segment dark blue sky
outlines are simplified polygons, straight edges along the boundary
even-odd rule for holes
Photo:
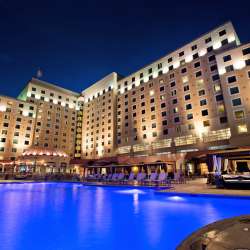
[[[11,0],[0,0],[0,94],[16,96],[30,78],[35,75],[39,66],[43,71],[43,80],[57,84],[75,91],[80,91],[109,73],[115,71],[123,75],[128,75],[143,66],[192,40],[200,35],[229,20],[232,21],[242,42],[250,41],[250,1],[211,0],[207,1],[171,1],[163,0],[139,1],[121,0],[111,1],[45,0],[41,1]]]

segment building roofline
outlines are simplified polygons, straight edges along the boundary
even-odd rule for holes
[[[36,106],[36,104],[21,100],[17,98],[12,97],[4,95],[0,95],[0,98],[7,98],[11,100],[23,103],[26,103],[27,104]]]
[[[191,41],[186,43],[182,46],[170,51],[166,54],[157,59],[152,61],[152,62],[147,64],[142,67],[141,67],[137,70],[122,78],[124,79],[128,78],[138,72],[151,65],[173,53],[179,50],[185,46],[194,42],[207,35],[215,30],[220,28],[221,27],[225,26],[226,24],[230,24],[234,29],[234,27],[231,21],[229,20],[220,25],[214,27],[214,28],[207,32],[200,35],[196,38],[191,40]],[[121,78],[120,80],[122,80]]]
[[[33,83],[38,84],[38,85],[47,87],[54,90],[59,91],[63,93],[70,94],[68,95],[73,95],[77,97],[80,96],[80,93],[75,92],[67,89],[65,88],[63,88],[55,84],[50,83],[36,78],[32,77],[30,81],[27,82],[27,85],[31,83]]]

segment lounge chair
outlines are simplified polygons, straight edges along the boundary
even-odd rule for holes
[[[164,184],[168,183],[167,182],[167,174],[164,172],[163,172],[159,174],[158,179],[154,181],[155,183],[159,185]]]
[[[111,181],[112,177],[112,174],[108,174],[106,177],[106,179],[104,181],[108,182]]]
[[[130,183],[134,181],[135,175],[133,172],[131,172],[128,179],[124,179],[123,182],[126,183]]]
[[[117,173],[115,173],[112,175],[111,182],[113,182],[117,181],[118,177],[119,174]]]
[[[154,183],[157,179],[158,174],[156,173],[151,173],[150,178],[148,179],[146,179],[142,182],[145,184],[150,184]]]
[[[124,175],[125,177],[124,173],[119,173],[118,178],[117,176],[117,181],[120,182],[122,182],[124,179]]]
[[[146,173],[138,173],[137,177],[137,181],[138,183],[142,183],[145,179],[146,177]]]

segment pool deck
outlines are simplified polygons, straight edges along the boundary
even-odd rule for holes
[[[174,184],[173,187],[174,188],[163,190],[160,192],[169,193],[189,194],[198,195],[203,195],[201,194],[208,195],[221,195],[226,196],[224,195],[233,196],[249,196],[250,198],[250,190],[229,189],[219,189],[214,186],[208,185],[206,183],[206,179],[204,178],[198,178],[200,179],[192,180],[189,181],[185,184]]]

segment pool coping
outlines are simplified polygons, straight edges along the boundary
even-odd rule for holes
[[[33,183],[31,184],[38,183],[64,183],[79,184],[84,186],[101,187],[114,187],[127,188],[148,189],[154,190],[155,194],[170,196],[199,197],[223,198],[246,199],[250,199],[250,195],[232,194],[221,194],[201,193],[185,192],[171,191],[174,189],[170,187],[169,189],[165,187],[156,186],[128,185],[122,185],[102,184],[94,183],[92,184],[88,182],[88,183],[81,182],[77,181],[21,181],[1,182],[0,180],[0,185],[3,184],[28,184]]]

